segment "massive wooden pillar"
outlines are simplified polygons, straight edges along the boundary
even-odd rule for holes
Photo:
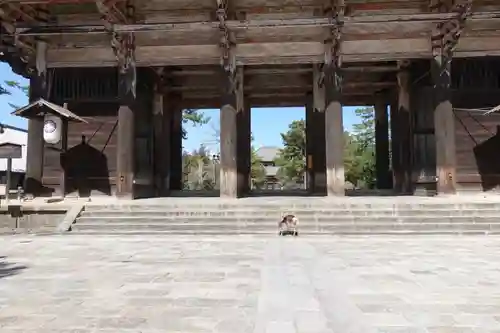
[[[434,85],[434,123],[436,146],[436,160],[437,194],[452,194],[456,193],[456,153],[455,130],[455,123],[453,107],[451,101],[451,64],[453,51],[458,43],[458,39],[462,31],[465,26],[465,22],[471,11],[472,1],[470,0],[465,2],[456,4],[451,10],[458,15],[454,18],[437,25],[433,32],[431,41],[433,57],[431,61],[431,72]],[[435,11],[445,11],[447,7],[436,7]]]
[[[220,143],[221,147],[220,166],[220,197],[235,198],[241,195],[244,187],[245,180],[243,176],[238,177],[238,156],[241,152],[238,151],[238,112],[244,112],[243,77],[243,72],[242,68],[238,68],[232,77],[230,73],[224,73],[225,87],[220,114]]]
[[[434,112],[435,135],[436,141],[436,161],[437,191],[438,194],[454,194],[456,191],[456,152],[454,115],[450,97],[448,92],[441,88],[436,88],[436,106]]]
[[[163,85],[161,84],[155,92],[153,110],[154,152],[155,191],[157,196],[167,196],[170,192],[170,183],[171,137],[171,127],[172,121],[168,106],[169,97],[161,92]]]
[[[453,107],[451,101],[451,63],[454,50],[457,46],[468,18],[472,12],[472,6],[473,0],[468,0],[455,3],[452,7],[448,8],[450,4],[443,1],[432,2],[432,10],[440,12],[450,12],[454,13],[453,17],[446,21],[438,23],[433,31],[431,38],[432,53],[433,57],[431,61],[431,70],[434,86],[435,105],[434,116],[434,128],[436,143],[436,160],[437,194],[452,194],[456,193],[456,153],[455,130],[455,123]]]
[[[343,120],[341,98],[342,81],[341,68],[342,61],[340,51],[341,47],[342,29],[344,22],[344,15],[345,5],[344,0],[336,0],[328,3],[333,7],[327,8],[325,12],[330,14],[330,21],[335,24],[329,29],[329,35],[325,42],[325,61],[322,72],[323,76],[322,79],[325,91],[325,129],[326,151],[326,184],[328,196],[345,196],[344,151],[344,139]]]
[[[116,196],[121,198],[134,199],[134,180],[136,147],[135,146],[135,138],[136,130],[135,125],[136,111],[140,111],[144,112],[146,110],[136,110],[138,107],[142,109],[141,104],[146,102],[137,100],[137,72],[135,56],[135,36],[133,32],[121,33],[117,33],[112,30],[118,16],[120,23],[135,22],[135,7],[131,4],[126,7],[126,11],[121,12],[119,8],[104,1],[100,0],[96,2],[96,7],[101,15],[103,20],[107,21],[106,27],[109,31],[111,36],[111,47],[116,58],[118,70],[118,96],[119,102],[117,133],[117,165]]]
[[[251,163],[251,108],[247,99],[242,110],[237,113],[237,154],[237,164],[238,182],[241,194],[249,193],[250,189]]]
[[[434,117],[436,148],[436,160],[437,194],[454,194],[456,191],[456,154],[455,131],[455,122],[453,108],[451,101],[450,59],[440,56],[433,58],[432,72],[435,86],[434,87],[435,104]]]
[[[117,184],[116,195],[121,198],[128,199],[133,199],[134,162],[134,147],[134,112],[131,105],[124,104],[119,107],[118,114],[117,139]]]
[[[180,97],[175,94],[168,94],[168,110],[171,121],[170,136],[170,155],[170,190],[183,190],[183,163],[182,159],[183,149],[182,142],[183,138],[182,127],[182,123],[183,111],[180,105]]]
[[[157,90],[154,100],[154,121],[153,125],[154,129],[154,167],[156,194],[160,196],[169,196],[172,190],[182,190],[183,185],[182,154],[182,112],[179,95],[171,92],[164,92]],[[164,88],[164,82],[159,85]]]
[[[375,139],[376,161],[376,183],[378,189],[390,189],[390,180],[389,173],[390,175],[389,142],[389,127],[387,105],[384,96],[377,96],[377,101],[374,108],[375,110]]]
[[[306,111],[305,120],[306,160],[306,188],[309,193],[314,193],[314,168],[313,170],[314,162],[314,132],[313,115],[314,111],[313,106],[313,94],[308,92],[306,99],[306,106],[305,104]]]
[[[26,167],[25,192],[34,196],[41,194],[42,189],[44,154],[44,143],[43,134],[44,118],[33,118],[28,121],[27,156]],[[36,71],[30,79],[30,94],[29,94],[30,103],[40,98],[47,99],[49,94],[47,80],[47,71],[46,62],[47,44],[44,42],[37,42],[36,47]]]
[[[337,81],[337,75],[334,71],[335,68],[327,69],[329,73],[325,76],[326,98],[325,123],[326,155],[327,196],[345,196],[345,191],[344,153],[344,138],[343,121],[340,87]]]
[[[306,114],[307,121],[309,119],[309,124],[306,123],[306,130],[309,134],[312,159],[312,181],[311,185],[314,193],[319,194],[326,194],[326,149],[327,145],[326,141],[325,122],[325,86],[321,80],[322,70],[320,65],[314,65],[313,72],[313,95],[312,108],[305,111],[310,114]]]
[[[392,179],[392,186],[395,192],[400,192],[402,189],[402,178],[400,162],[401,162],[400,155],[400,137],[398,113],[398,101],[394,100],[390,107],[390,128],[391,136],[390,134],[391,150],[391,157]]]
[[[413,139],[412,129],[412,119],[410,105],[410,76],[409,72],[405,67],[401,66],[401,69],[397,76],[398,80],[398,110],[396,120],[397,118],[397,137],[399,141],[398,147],[400,152],[398,152],[400,171],[396,178],[397,183],[396,188],[402,193],[408,194],[413,192],[412,175],[413,146],[412,137]]]
[[[248,186],[248,176],[245,175],[248,169],[247,160],[249,157],[249,141],[248,128],[250,119],[249,114],[239,115],[239,113],[246,113],[249,109],[245,109],[243,87],[243,68],[237,68],[236,63],[235,44],[236,38],[233,32],[229,28],[227,24],[227,20],[235,15],[234,8],[231,9],[228,0],[217,0],[217,7],[216,16],[219,23],[219,29],[220,37],[219,42],[224,90],[222,98],[220,117],[220,147],[221,151],[220,162],[220,197],[235,198],[242,195],[245,190]]]

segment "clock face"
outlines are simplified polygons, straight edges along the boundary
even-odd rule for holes
[[[47,120],[44,124],[44,132],[47,133],[52,133],[56,130],[56,126],[55,122],[51,120]]]

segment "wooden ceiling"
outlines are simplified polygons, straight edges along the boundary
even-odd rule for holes
[[[327,36],[328,19],[324,16],[325,0],[229,0],[230,18],[227,25],[234,37],[236,58],[239,65],[245,65],[245,94],[262,105],[281,100],[287,105],[303,105],[306,93],[312,90],[312,65],[323,61],[325,48],[323,42]],[[455,13],[432,13],[430,0],[345,0],[346,5],[341,50],[345,71],[345,104],[371,104],[374,94],[394,90],[398,60],[431,58],[430,34],[438,23],[453,18]],[[216,0],[135,0],[135,22],[123,22],[114,26],[116,31],[135,31],[136,45],[137,66],[166,67],[173,80],[170,89],[181,93],[185,98],[210,107],[221,91],[216,81],[220,61],[219,30],[216,20]],[[0,16],[2,20],[4,61],[14,53],[33,64],[35,35],[48,43],[47,62],[49,67],[85,67],[116,66],[116,59],[110,46],[110,36],[104,28],[104,24],[93,0],[0,0]],[[500,0],[474,0],[473,13],[468,20],[455,53],[456,58],[500,54]],[[122,8],[125,2],[117,0],[117,6]]]
[[[307,97],[313,90],[313,66],[308,64],[290,65],[272,65],[245,66],[243,87],[245,96],[253,106],[304,106],[307,102]],[[185,102],[185,107],[200,108],[210,108],[218,106],[223,93],[223,86],[218,83],[223,82],[221,75],[225,75],[218,66],[190,66],[170,67],[166,74],[169,84],[164,87],[165,92],[172,92],[180,94]],[[385,94],[396,89],[396,80],[397,64],[393,62],[380,63],[382,64],[362,63],[349,65],[344,68],[343,105],[373,105],[377,94]]]

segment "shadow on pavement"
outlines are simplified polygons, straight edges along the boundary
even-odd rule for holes
[[[23,270],[27,268],[27,266],[21,265],[16,265],[18,264],[8,262],[4,256],[0,256],[0,279],[6,277],[12,276],[18,274]]]

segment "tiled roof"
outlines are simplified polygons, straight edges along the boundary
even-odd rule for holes
[[[270,162],[274,160],[278,154],[280,149],[279,147],[268,146],[264,146],[258,149],[257,149],[256,153],[263,162]]]
[[[87,121],[80,117],[76,115],[67,109],[56,104],[47,101],[43,99],[39,99],[23,107],[12,112],[12,115],[29,118],[33,116],[39,115],[43,108],[47,108],[60,117],[64,118],[68,120],[80,122],[87,123]]]

